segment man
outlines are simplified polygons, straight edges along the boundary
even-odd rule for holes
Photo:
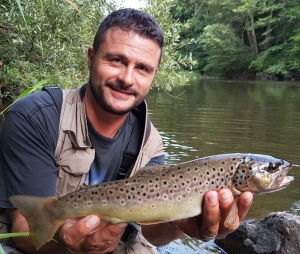
[[[143,140],[138,146],[140,151],[135,163],[131,169],[131,176],[144,164],[164,164],[164,158],[161,139],[149,120],[144,99],[148,93],[160,63],[163,46],[163,37],[161,29],[155,20],[146,13],[132,9],[123,9],[111,13],[102,21],[95,37],[93,47],[88,49],[88,64],[90,75],[88,84],[79,89],[64,92],[61,113],[57,107],[55,102],[47,92],[34,93],[16,102],[6,115],[1,138],[0,203],[2,217],[8,221],[8,230],[15,232],[28,231],[28,226],[23,216],[13,207],[8,198],[13,195],[22,194],[40,196],[60,196],[76,189],[83,184],[89,185],[114,180],[117,176],[122,163],[123,153],[126,149],[131,138],[135,123],[141,123],[144,129]],[[101,220],[94,214],[78,220],[67,220],[54,237],[60,244],[50,241],[37,252],[28,237],[14,239],[17,249],[26,253],[70,253],[69,248],[76,253],[107,253],[113,251],[123,253],[127,241],[131,244],[127,251],[132,248],[139,253],[156,253],[152,245],[159,246],[181,237],[184,233],[205,241],[215,237],[222,238],[237,228],[241,219],[245,216],[252,203],[252,193],[243,193],[238,201],[239,215],[235,224],[228,229],[222,226],[233,200],[230,190],[222,190],[218,192],[210,191],[205,196],[202,216],[182,220],[140,227],[142,234],[150,243],[140,237],[142,244],[122,237],[128,223],[109,224],[95,231]]]

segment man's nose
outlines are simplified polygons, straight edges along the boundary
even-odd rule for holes
[[[122,83],[126,86],[132,86],[134,83],[134,68],[127,66],[127,67],[123,69],[119,76],[119,80],[123,82]]]

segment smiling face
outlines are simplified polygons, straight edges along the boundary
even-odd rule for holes
[[[141,103],[148,93],[152,83],[159,64],[161,50],[157,43],[152,40],[129,31],[124,31],[119,28],[111,28],[106,32],[105,39],[96,52],[90,47],[88,51],[88,59],[90,74],[89,83],[92,92],[96,100],[98,105],[106,111],[113,114],[120,115],[125,114]]]

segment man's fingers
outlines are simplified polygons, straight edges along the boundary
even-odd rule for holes
[[[238,213],[240,220],[244,219],[244,218],[247,214],[253,202],[253,194],[250,192],[245,192],[241,194],[237,204],[238,208]]]
[[[125,228],[127,227],[128,223],[120,223],[116,224],[108,224],[106,225],[102,228],[87,237],[83,243],[84,249],[85,250],[97,250],[105,253],[113,251],[115,248],[124,232]]]
[[[233,206],[234,202],[235,202],[234,199],[232,192],[228,189],[223,189],[218,192],[219,196],[219,203],[221,215],[221,219],[220,224],[219,234],[218,238],[222,238],[226,237],[226,235],[234,231],[238,226],[240,222],[238,215],[237,213],[233,224],[228,228],[225,227],[224,223]]]
[[[206,241],[211,239],[209,238],[214,236],[219,233],[218,232],[219,230],[220,214],[218,197],[218,193],[214,191],[210,191],[205,195],[204,199],[203,214],[203,218],[201,226],[199,230],[199,239]]]
[[[62,227],[60,231],[60,237],[64,242],[66,244],[71,246],[76,244],[78,242],[84,237],[93,231],[98,226],[100,222],[100,218],[99,217],[94,215],[90,215],[78,221],[70,220],[67,221]]]

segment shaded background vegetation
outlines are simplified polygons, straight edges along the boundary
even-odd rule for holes
[[[299,76],[300,68],[300,48],[299,44],[300,40],[300,0],[226,0],[222,1],[214,0],[175,0],[176,4],[172,7],[171,12],[174,18],[181,22],[189,24],[189,28],[181,34],[184,39],[188,39],[192,38],[196,40],[196,45],[191,45],[184,50],[186,53],[191,51],[198,62],[196,69],[211,75],[225,75],[246,72],[252,72],[258,75],[267,76],[276,76],[279,78],[295,78]]]

